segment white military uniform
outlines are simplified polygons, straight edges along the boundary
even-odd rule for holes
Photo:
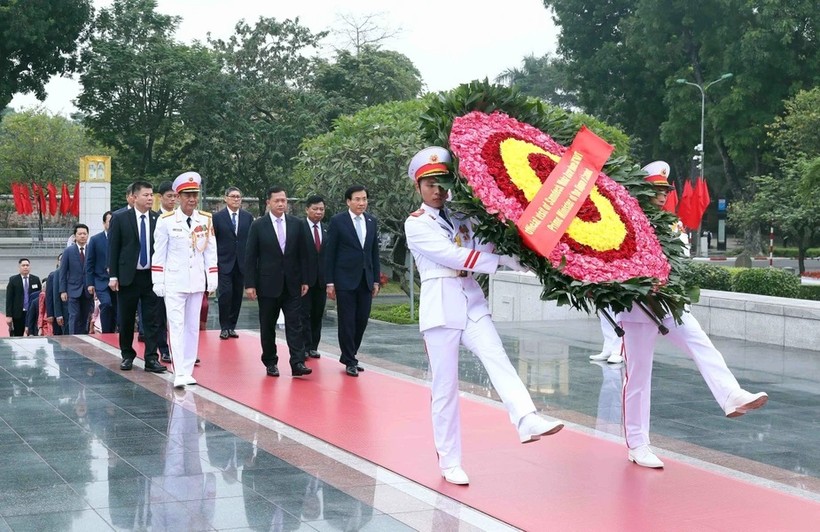
[[[449,214],[453,226],[439,216],[439,210],[423,204],[420,209],[409,216],[405,222],[406,237],[422,282],[421,287],[419,319],[432,374],[432,413],[435,444],[439,455],[439,464],[442,470],[461,465],[461,440],[458,401],[459,384],[458,367],[459,344],[463,344],[481,360],[514,425],[526,415],[536,411],[533,401],[507,356],[490,316],[489,308],[481,288],[470,272],[493,273],[498,269],[500,256],[491,252],[492,247],[475,243],[471,221],[454,213]]]
[[[217,249],[210,213],[193,210],[190,227],[187,221],[189,217],[178,208],[159,218],[155,232],[154,254],[152,258],[152,278],[154,285],[163,285],[165,289],[165,299],[169,336],[169,345],[173,360],[175,376],[192,376],[198,350],[199,320],[203,296],[206,291],[214,291],[217,287]]]

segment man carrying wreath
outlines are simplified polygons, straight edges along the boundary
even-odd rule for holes
[[[502,265],[521,272],[522,267],[516,258],[492,253],[493,246],[475,241],[471,219],[454,212],[448,212],[444,204],[447,192],[438,180],[451,175],[451,158],[448,151],[440,147],[428,147],[415,154],[410,163],[408,173],[424,203],[405,220],[406,238],[421,279],[419,322],[429,360],[432,379],[432,416],[434,439],[442,475],[448,483],[467,485],[470,479],[462,468],[461,437],[458,398],[459,385],[458,366],[459,346],[463,344],[481,360],[518,433],[521,443],[528,443],[562,430],[564,424],[557,420],[540,417],[526,387],[510,362],[490,316],[489,306],[481,288],[473,277],[473,273],[493,273]]]

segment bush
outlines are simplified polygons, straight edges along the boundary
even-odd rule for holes
[[[409,303],[396,304],[374,305],[371,310],[370,318],[396,324],[411,324],[418,323],[418,302],[415,303],[415,319],[411,320]]]
[[[800,277],[779,269],[771,268],[753,268],[751,269],[740,269],[733,275],[732,284],[732,290],[736,292],[792,298],[798,297],[800,290]]]
[[[798,249],[790,247],[785,248],[777,247],[773,247],[773,255],[778,257],[798,258]],[[820,248],[808,248],[806,252],[806,257],[820,257]]]
[[[820,285],[801,285],[798,298],[808,300],[820,301]]]
[[[727,268],[707,263],[696,262],[692,261],[684,272],[682,276],[684,283],[688,286],[692,285],[697,286],[703,289],[730,291],[732,288],[731,274]]]

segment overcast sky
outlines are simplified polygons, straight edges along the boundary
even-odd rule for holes
[[[544,8],[542,0],[510,0],[497,4],[487,0],[408,0],[404,1],[376,0],[347,0],[343,2],[323,0],[158,0],[158,12],[183,17],[176,37],[182,41],[204,40],[209,32],[215,37],[226,38],[232,34],[235,23],[242,18],[251,23],[262,16],[280,19],[299,17],[301,23],[316,32],[341,26],[338,19],[340,13],[355,16],[379,13],[385,27],[401,31],[382,46],[386,49],[395,50],[407,55],[419,70],[427,89],[431,91],[448,90],[462,83],[487,77],[491,80],[506,69],[519,66],[524,56],[531,54],[538,56],[555,51],[557,32],[548,11]],[[74,79],[55,78],[46,86],[49,96],[44,105],[52,112],[67,115],[76,110],[70,101],[78,95],[79,85]],[[32,95],[16,95],[10,105],[18,110],[39,104]],[[93,0],[96,8],[110,5],[111,0]]]

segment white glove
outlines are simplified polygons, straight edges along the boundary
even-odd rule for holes
[[[504,266],[514,271],[523,272],[529,270],[521,264],[516,256],[510,255],[501,255],[499,258],[499,266]]]
[[[165,297],[166,292],[164,283],[157,283],[153,285],[153,292],[159,297]]]

